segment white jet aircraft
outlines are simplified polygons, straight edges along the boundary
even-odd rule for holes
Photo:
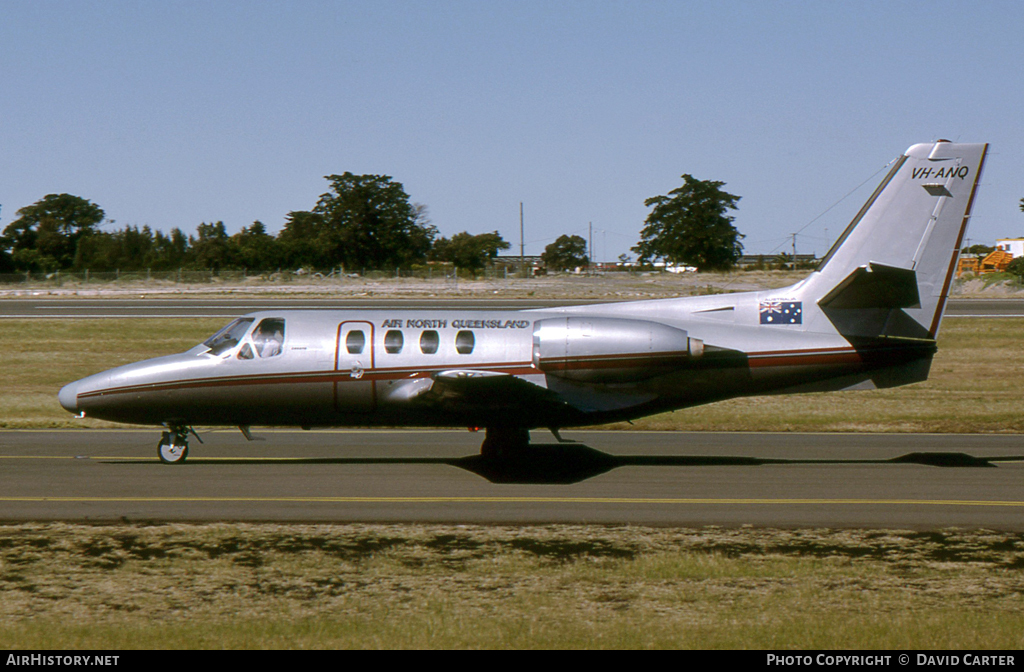
[[[988,147],[942,141],[912,146],[900,157],[818,267],[808,278],[786,288],[743,293],[530,310],[467,311],[462,309],[269,311],[242,316],[189,351],[112,369],[66,385],[59,393],[59,402],[70,412],[102,419],[165,426],[157,451],[164,463],[184,462],[193,425],[237,426],[249,437],[248,426],[459,426],[487,429],[481,451],[485,457],[519,451],[529,445],[529,429],[582,426],[625,420],[740,396],[880,388],[925,381]]]

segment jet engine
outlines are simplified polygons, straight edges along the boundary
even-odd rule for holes
[[[703,343],[700,339],[690,338],[686,331],[650,321],[609,318],[566,317],[540,320],[534,324],[532,359],[534,366],[547,374],[561,378],[583,382],[600,383],[623,383],[654,377],[682,367],[703,354]]]

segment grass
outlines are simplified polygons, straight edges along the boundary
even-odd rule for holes
[[[979,276],[983,281],[985,289],[995,284],[1003,283],[1007,283],[1013,286],[1019,287],[1021,279],[1017,276],[1007,272],[998,272],[994,273],[989,273]]]
[[[1019,393],[1019,381],[1024,370],[1024,319],[946,319],[928,382],[884,390],[736,399],[637,420],[635,425],[612,425],[613,429],[777,431],[984,432],[1024,432],[1024,396]],[[183,351],[207,337],[226,322],[221,318],[186,320],[109,319],[103,320],[6,320],[0,338],[0,352],[4,352],[0,372],[0,428],[113,426],[93,419],[77,420],[60,407],[55,396],[63,384],[95,372],[148,357]]]
[[[0,647],[16,649],[237,648],[495,648],[1020,649],[1024,643],[1024,535],[974,531],[700,530],[586,526],[500,527],[416,525],[27,525],[0,526]]]

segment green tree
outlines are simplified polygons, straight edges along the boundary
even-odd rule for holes
[[[277,239],[267,233],[264,224],[257,219],[250,227],[244,228],[238,233],[232,236],[230,240],[233,250],[233,255],[238,265],[246,269],[265,270],[276,268],[281,264],[280,244]]]
[[[294,211],[288,213],[284,227],[277,237],[282,264],[293,269],[304,267],[327,268],[341,262],[317,243],[320,236],[325,235],[326,227],[323,216],[317,213],[306,211]]]
[[[741,235],[732,224],[734,218],[726,214],[730,210],[735,210],[740,197],[721,191],[724,182],[698,180],[687,174],[683,174],[684,185],[665,195],[646,199],[645,206],[654,208],[646,219],[646,226],[641,232],[641,242],[631,249],[638,254],[641,264],[658,259],[675,264],[694,266],[701,270],[729,270],[742,256]]]
[[[498,231],[475,235],[464,232],[454,235],[450,240],[442,237],[434,241],[433,246],[428,256],[430,260],[449,262],[458,268],[476,271],[482,269],[485,265],[492,263],[500,250],[506,250],[511,247],[509,243],[503,240]]]
[[[86,269],[105,271],[114,270],[140,270],[151,267],[156,259],[153,234],[149,227],[127,226],[123,229],[111,232],[96,232],[82,239],[78,246],[74,263],[74,268],[79,270]]]
[[[187,264],[191,266],[189,240],[178,227],[173,229],[169,237],[158,231],[154,232],[149,226],[138,227],[130,225],[121,229],[108,232],[95,231],[78,242],[73,268],[77,270],[109,271],[118,270],[132,271],[176,269]]]
[[[219,221],[210,224],[202,223],[197,227],[197,238],[190,238],[192,265],[197,268],[210,269],[216,272],[223,268],[231,267],[233,263],[232,247],[223,222]]]
[[[1007,272],[1015,276],[1020,280],[1024,280],[1024,257],[1019,257],[1010,261],[1006,268]]]
[[[587,241],[579,235],[562,235],[552,243],[546,246],[541,258],[547,268],[558,271],[586,267],[589,263],[587,252]]]
[[[172,270],[181,268],[185,265],[190,254],[189,239],[180,228],[174,227],[171,232],[170,236],[166,236],[158,230],[154,238],[154,260],[152,264],[153,269]]]
[[[402,185],[383,175],[357,175],[347,172],[342,175],[330,175],[331,190],[321,196],[312,212],[291,212],[281,237],[287,244],[289,257],[322,268],[342,264],[349,268],[383,269],[407,266],[424,260],[436,235],[436,228],[427,223],[424,208],[412,205]]]
[[[9,250],[14,264],[22,270],[50,271],[71,268],[74,263],[80,241],[95,233],[106,215],[100,207],[83,198],[65,193],[48,195],[39,201],[16,212],[20,216],[4,229],[2,244],[5,250]]]
[[[962,253],[969,254],[976,254],[982,256],[984,256],[994,251],[995,247],[982,244],[976,244],[962,249]]]

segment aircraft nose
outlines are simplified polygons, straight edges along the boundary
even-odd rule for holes
[[[58,398],[59,402],[64,409],[75,414],[79,413],[78,404],[78,392],[79,382],[73,382],[61,388],[58,394]]]

